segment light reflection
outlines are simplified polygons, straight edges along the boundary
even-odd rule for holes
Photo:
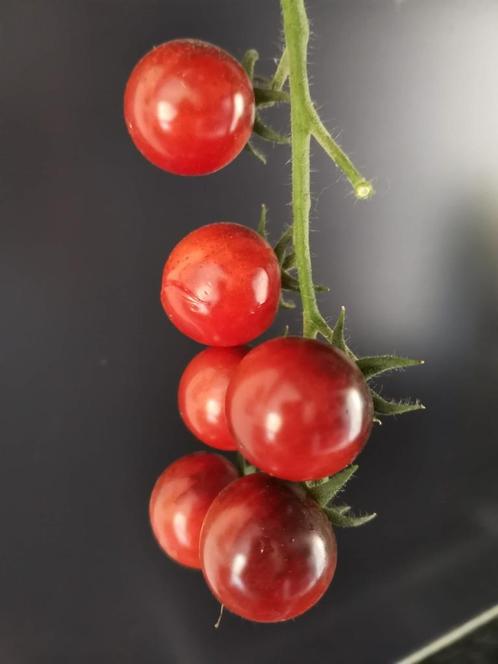
[[[362,415],[363,411],[362,402],[362,398],[359,392],[356,388],[351,388],[347,390],[346,399],[346,410],[349,417],[349,436],[346,438],[350,440],[358,436],[362,428]]]
[[[158,121],[162,129],[169,132],[171,121],[175,118],[177,114],[177,110],[174,105],[168,101],[162,100],[157,103],[157,115]]]
[[[268,298],[269,282],[269,278],[267,273],[263,268],[259,268],[253,278],[252,283],[253,292],[256,300],[258,304],[264,304]]]
[[[311,536],[310,542],[312,553],[310,557],[313,562],[314,572],[311,578],[313,581],[322,576],[326,568],[327,562],[327,555],[324,541],[317,533],[313,533]]]
[[[246,566],[247,562],[247,556],[241,553],[237,553],[234,557],[233,562],[231,568],[231,584],[243,590],[245,586],[241,576]]]
[[[282,418],[280,414],[275,412],[270,411],[266,416],[265,421],[265,428],[267,432],[267,440],[274,441],[277,433],[280,431],[282,424]]]
[[[211,423],[217,423],[218,419],[221,412],[221,405],[219,401],[212,399],[208,399],[206,406],[206,419]]]
[[[179,542],[183,545],[189,545],[188,536],[186,524],[186,515],[178,511],[174,516],[173,521],[173,526],[175,534]]]
[[[243,96],[240,92],[234,93],[233,102],[233,112],[232,119],[229,131],[233,132],[243,114],[244,110],[244,100]]]

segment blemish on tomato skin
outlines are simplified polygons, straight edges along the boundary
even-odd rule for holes
[[[168,288],[172,288],[181,292],[184,300],[188,303],[191,310],[202,315],[208,315],[211,307],[210,303],[204,300],[194,293],[179,281],[172,280],[168,280],[163,288],[164,297],[168,300],[167,292]]]

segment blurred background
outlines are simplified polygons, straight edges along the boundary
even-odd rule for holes
[[[180,423],[175,390],[183,367],[199,348],[169,325],[158,300],[163,260],[177,241],[190,230],[217,219],[256,226],[260,203],[267,203],[274,238],[290,218],[289,149],[269,147],[266,168],[246,153],[219,174],[197,179],[173,177],[149,165],[130,143],[122,118],[122,95],[127,76],[139,57],[154,45],[178,36],[195,36],[218,44],[240,58],[249,46],[261,52],[260,72],[271,72],[281,45],[278,0],[2,0],[0,11],[0,133],[1,155],[0,204],[0,524],[0,661],[7,664],[168,663],[194,664],[323,662],[367,664],[393,662],[498,600],[498,407],[498,3],[493,0],[308,0],[314,34],[310,51],[313,92],[324,119],[367,176],[374,178],[377,194],[371,202],[355,202],[346,183],[317,147],[313,156],[313,241],[317,280],[332,287],[321,308],[333,321],[341,304],[347,305],[349,340],[358,354],[397,353],[426,359],[426,365],[382,381],[385,396],[420,396],[428,410],[377,427],[360,460],[360,472],[347,491],[353,506],[380,513],[376,522],[356,531],[339,531],[339,568],[330,591],[315,609],[292,624],[256,625],[226,614],[219,630],[212,629],[219,610],[199,574],[177,567],[160,553],[148,528],[147,502],[154,479],[176,457],[202,448]],[[299,314],[281,315],[271,333],[280,334],[286,322],[299,332]],[[285,128],[285,113],[269,111],[278,127]]]

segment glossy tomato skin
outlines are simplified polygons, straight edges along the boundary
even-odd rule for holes
[[[296,617],[311,608],[326,591],[334,575],[337,557],[336,542],[331,526],[323,512],[301,487],[292,486],[263,474],[257,473],[239,479],[221,492],[213,502],[206,516],[201,533],[200,552],[203,572],[209,586],[219,602],[232,612],[249,620],[260,622],[277,622]]]
[[[196,437],[209,446],[223,450],[237,450],[236,445],[227,423],[225,409],[226,393],[231,376],[243,357],[248,353],[250,347],[231,347],[223,348],[211,347],[200,352],[191,360],[184,371],[180,380],[178,392],[178,402],[180,414],[185,424]]]
[[[253,88],[242,66],[228,52],[208,43],[191,39],[180,39],[167,42],[153,49],[142,58],[132,71],[126,87],[124,102],[125,122],[133,142],[144,157],[163,170],[180,175],[203,175],[217,171],[232,161],[241,151],[251,135],[254,119],[255,108]]]
[[[261,334],[272,324],[278,308],[280,291],[280,268],[274,252],[269,244],[253,230],[238,224],[229,222],[219,222],[203,226],[184,237],[172,251],[165,264],[162,277],[161,300],[164,310],[172,322],[181,332],[202,344],[210,346],[234,346],[243,345]]]
[[[292,481],[318,479],[337,472],[351,463],[362,449],[370,434],[373,418],[373,405],[368,387],[359,369],[344,353],[329,345],[313,340],[294,337],[271,339],[256,347],[243,359],[235,371],[229,386],[226,405],[229,424],[240,451],[250,462],[269,474]]]
[[[194,568],[200,568],[199,549],[199,539],[202,524],[209,507],[219,492],[238,477],[237,469],[226,459],[219,455],[206,452],[201,452],[182,457],[166,468],[156,481],[149,501],[149,514],[151,526],[156,539],[163,551],[180,564]]]

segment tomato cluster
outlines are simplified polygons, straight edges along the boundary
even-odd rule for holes
[[[218,454],[202,452],[182,457],[167,468],[156,482],[150,500],[150,521],[159,546],[176,562],[202,570],[209,587],[221,603],[236,614],[255,621],[274,622],[298,616],[318,601],[333,579],[337,558],[335,537],[328,518],[306,488],[305,481],[322,479],[343,469],[353,461],[368,440],[373,418],[372,399],[360,369],[342,352],[329,344],[297,337],[277,337],[251,348],[246,345],[270,328],[278,310],[281,286],[280,266],[272,247],[258,233],[235,223],[221,222],[203,226],[183,238],[165,261],[161,289],[161,304],[172,323],[187,336],[208,347],[193,358],[181,377],[178,393],[179,412],[188,429],[203,443],[219,450],[237,450],[252,466],[253,473],[241,477],[233,464]],[[254,97],[250,81],[239,64],[221,49],[196,40],[176,40],[155,48],[140,61],[132,72],[125,92],[125,117],[133,142],[151,162],[173,173],[195,175],[214,172],[236,157],[250,137],[254,115]]]

